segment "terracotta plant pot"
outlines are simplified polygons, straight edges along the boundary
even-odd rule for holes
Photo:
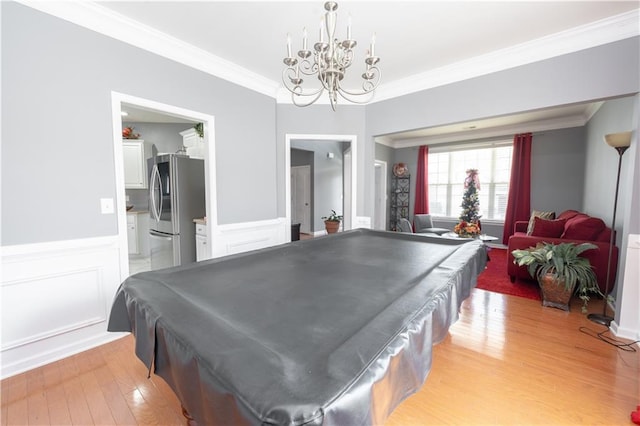
[[[328,234],[336,233],[339,229],[340,223],[339,221],[328,221],[328,220],[323,223],[325,223],[325,227]]]
[[[538,281],[542,292],[542,305],[544,306],[553,307],[567,311],[569,311],[569,302],[573,294],[573,289],[567,289],[563,280],[559,280],[554,274],[547,274],[540,277]]]

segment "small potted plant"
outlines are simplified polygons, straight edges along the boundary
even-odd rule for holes
[[[344,216],[336,214],[335,210],[331,210],[331,215],[321,218],[324,220],[326,230],[328,234],[335,233],[339,230],[340,223]]]
[[[536,246],[523,250],[513,250],[514,262],[521,266],[526,265],[530,275],[536,278],[542,291],[543,305],[569,310],[569,300],[575,291],[583,302],[582,312],[586,314],[589,297],[589,293],[595,293],[602,294],[597,284],[597,279],[588,259],[579,256],[584,251],[597,248],[595,244],[587,243],[576,244],[572,243],[553,244],[549,243],[540,243]]]

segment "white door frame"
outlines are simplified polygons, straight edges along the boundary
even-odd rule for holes
[[[215,142],[215,133],[214,116],[151,100],[111,91],[112,107],[113,142],[115,169],[116,199],[116,206],[120,261],[120,280],[124,281],[129,275],[129,269],[127,243],[126,211],[125,207],[126,203],[124,179],[124,163],[122,147],[122,119],[121,112],[123,103],[131,104],[136,106],[203,123],[204,127],[205,159],[205,205],[207,220],[207,245],[211,248],[212,235],[216,233],[218,224],[217,213]]]
[[[342,224],[343,230],[353,229],[353,219],[352,219],[354,215],[350,214],[353,207],[351,204],[346,202],[345,197],[349,198],[352,187],[350,184],[350,182],[352,175],[352,170],[351,170],[353,152],[350,147],[343,151],[343,160],[349,158],[351,161],[343,161],[343,209],[344,219]]]
[[[284,164],[285,198],[285,229],[286,241],[290,241],[291,237],[291,184],[290,179],[291,157],[291,140],[297,140],[331,141],[350,142],[352,153],[351,170],[352,174],[351,185],[351,224],[356,223],[357,183],[357,135],[330,135],[308,134],[285,134],[285,148],[284,152],[285,158]]]
[[[374,217],[374,224],[373,228],[378,230],[380,225],[382,230],[386,230],[387,228],[386,224],[387,220],[386,214],[387,210],[387,162],[380,160],[374,160],[374,174],[376,168],[379,167],[381,175],[380,186],[375,188],[375,197],[374,202],[379,204],[377,211],[381,212],[381,218]],[[375,207],[373,211],[376,211]]]

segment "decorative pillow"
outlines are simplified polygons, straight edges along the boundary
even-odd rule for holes
[[[595,241],[598,236],[606,227],[605,223],[601,219],[592,217],[588,217],[584,218],[580,218],[572,221],[566,225],[566,228],[561,238],[566,239],[590,241]]]
[[[598,235],[596,240],[594,241],[600,242],[604,242],[609,243],[611,240],[611,229],[606,227],[605,228],[599,235]],[[615,235],[614,237],[614,245],[615,243]]]
[[[564,219],[568,220],[578,215],[582,215],[583,214],[578,211],[574,210],[567,210],[563,212],[556,216],[556,219]]]
[[[530,218],[527,230],[527,235],[531,235],[534,225],[534,219],[535,217],[539,217],[544,219],[551,220],[555,219],[555,212],[549,212],[533,210],[533,211]]]
[[[577,223],[581,221],[589,218],[590,216],[587,215],[582,213],[579,213],[571,217],[567,218],[566,217],[567,222],[565,226],[565,230],[571,226],[573,225],[571,224]]]
[[[534,217],[534,226],[531,235],[532,236],[554,238],[560,238],[563,233],[566,222],[564,219],[550,220],[543,219],[539,217]]]

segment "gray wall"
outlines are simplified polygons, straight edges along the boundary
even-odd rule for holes
[[[640,214],[637,209],[632,209],[640,191],[640,180],[633,178],[640,166],[637,153],[638,117],[640,113],[638,106],[639,95],[606,102],[594,116],[587,126],[587,146],[583,187],[584,195],[583,208],[585,212],[603,219],[610,227],[612,223],[617,171],[619,156],[616,150],[607,145],[603,138],[607,134],[633,130],[631,145],[622,158],[616,220],[616,244],[620,250],[617,279],[613,287],[618,299],[622,294],[622,288],[617,287],[624,275],[628,242],[625,236],[631,233],[638,233]]]
[[[630,130],[636,130],[632,137],[632,146],[627,154],[629,156],[624,160],[629,162],[631,171],[625,189],[625,193],[630,194],[626,207],[623,213],[624,217],[624,222],[627,226],[627,231],[632,234],[640,234],[640,149],[638,146],[639,141],[640,115],[640,95],[635,95]]]
[[[581,210],[583,195],[582,189],[584,184],[583,179],[585,167],[585,156],[586,148],[584,127],[563,129],[534,133],[532,145],[531,184],[531,208],[536,210],[561,212],[568,209]]]
[[[618,95],[629,95],[637,92],[640,84],[637,77],[640,72],[639,55],[640,46],[638,36],[617,42],[576,52],[463,81],[376,103],[367,106],[367,130],[376,136],[393,132],[433,126],[556,106],[607,98]]]
[[[1,2],[2,84],[2,245],[10,245],[113,235],[117,233],[116,215],[100,215],[100,198],[116,198],[111,106],[111,92],[115,91],[212,115],[215,119],[215,135],[217,162],[219,223],[226,223],[272,219],[278,215],[276,168],[276,105],[273,99],[156,55],[13,2]],[[227,177],[233,177],[232,185]]]
[[[615,149],[606,144],[604,140],[604,135],[611,133],[633,130],[633,118],[638,116],[638,112],[635,108],[636,97],[628,97],[606,102],[597,112],[587,126],[586,137],[586,156],[584,173],[581,177],[584,181],[583,191],[584,202],[583,207],[585,212],[601,218],[610,225],[612,220],[615,188],[619,155]],[[630,201],[632,190],[631,186],[633,172],[635,143],[624,155],[622,163],[618,204],[617,231],[620,232],[623,223],[621,215]],[[621,235],[618,235],[618,246],[621,241]]]

